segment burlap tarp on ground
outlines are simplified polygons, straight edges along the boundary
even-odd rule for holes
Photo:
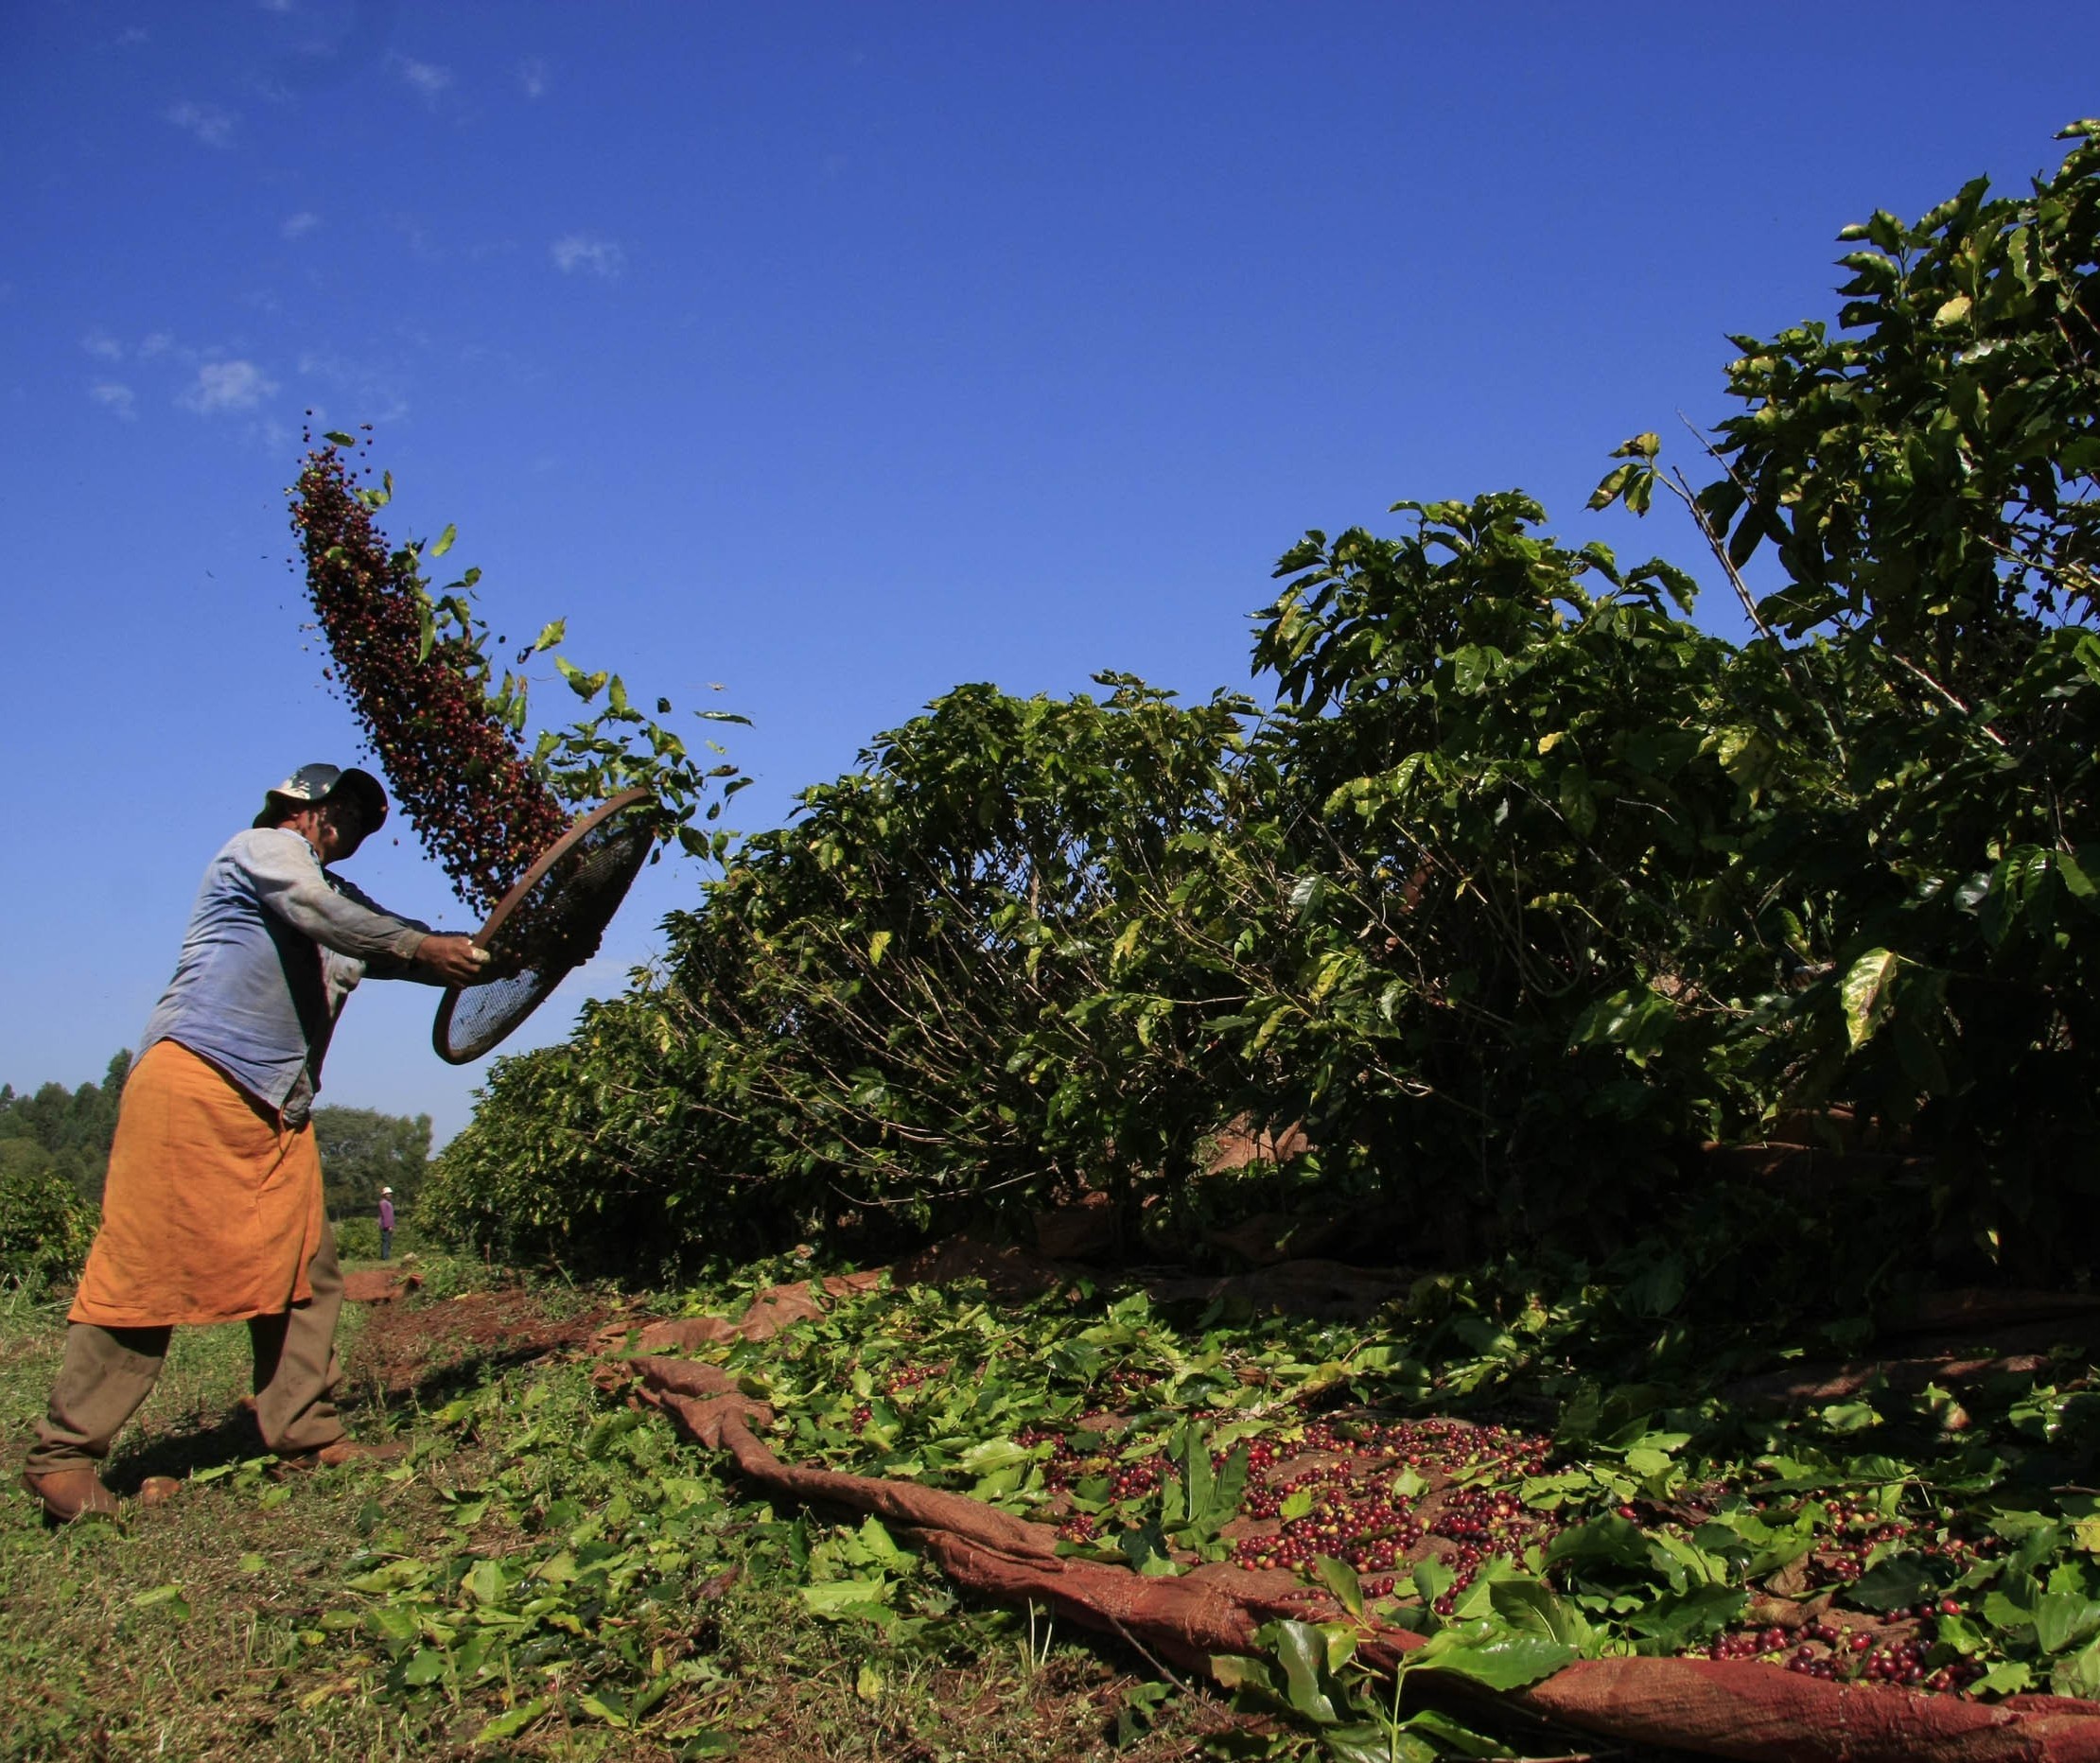
[[[806,1286],[761,1293],[740,1322],[698,1317],[651,1324],[634,1338],[606,1336],[602,1345],[627,1350],[604,1370],[608,1388],[639,1377],[641,1398],[664,1410],[692,1441],[727,1454],[744,1478],[770,1497],[875,1516],[901,1530],[963,1589],[1006,1602],[1032,1602],[1184,1670],[1206,1671],[1214,1655],[1258,1654],[1255,1630],[1279,1616],[1321,1623],[1350,1620],[1337,1598],[1290,1573],[1209,1563],[1172,1577],[1146,1577],[1122,1565],[1059,1556],[1053,1530],[954,1492],[782,1462],[753,1429],[771,1423],[771,1409],[741,1392],[719,1366],[661,1354],[660,1349],[730,1338],[763,1339],[789,1321],[822,1313],[822,1299]],[[1840,1684],[1757,1662],[1679,1658],[1579,1660],[1535,1684],[1497,1699],[1515,1711],[1609,1740],[1772,1763],[2100,1763],[2100,1703],[2038,1694],[1990,1703],[1890,1686]],[[1356,1657],[1374,1669],[1390,1671],[1424,1637],[1374,1620],[1363,1625]],[[865,1288],[880,1275],[826,1283],[824,1297]]]

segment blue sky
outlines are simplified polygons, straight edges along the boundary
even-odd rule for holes
[[[1197,694],[1247,682],[1247,614],[1269,598],[1271,561],[1308,526],[1379,525],[1393,499],[1529,487],[1567,534],[1700,563],[1683,524],[1581,512],[1610,446],[1636,430],[1719,417],[1726,335],[1833,313],[1833,234],[1879,204],[1912,216],[1981,171],[2008,185],[2058,161],[2056,127],[2099,109],[2092,30],[2056,6],[1695,7],[1657,12],[1541,5],[612,5],[187,0],[182,5],[0,5],[0,393],[10,458],[0,482],[11,830],[0,847],[0,1080],[84,1082],[137,1033],[170,968],[201,868],[275,777],[357,745],[305,634],[284,510],[303,415],[376,426],[395,538],[453,523],[499,631],[568,616],[570,655],[645,692],[749,714],[731,753],[760,781],[737,801],[737,825],[776,824],[801,784],[843,771],[867,738],[963,679],[1062,694],[1113,667]],[[355,1003],[331,1056],[326,1099],[464,1123],[476,1079],[428,1053],[429,992],[376,985]],[[659,915],[694,898],[696,865],[650,870],[596,963],[534,1021],[542,1039],[655,950]],[[384,901],[460,929],[469,920],[407,837],[361,852],[347,872]]]

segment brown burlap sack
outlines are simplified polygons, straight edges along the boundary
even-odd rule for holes
[[[728,1454],[742,1475],[768,1496],[877,1516],[904,1533],[958,1585],[987,1597],[1045,1605],[1076,1625],[1118,1636],[1146,1653],[1188,1670],[1205,1671],[1213,1655],[1253,1653],[1255,1630],[1273,1618],[1346,1621],[1337,1599],[1288,1573],[1208,1564],[1173,1577],[1146,1577],[1120,1565],[1058,1556],[1052,1530],[956,1492],[782,1462],[756,1434],[773,1416],[719,1368],[669,1357],[622,1360],[620,1372],[639,1374],[645,1399],[663,1408],[691,1440]],[[2100,1763],[2100,1704],[2049,1697],[2016,1697],[1995,1705],[1892,1687],[1839,1684],[1754,1662],[1675,1658],[1616,1658],[1577,1662],[1506,1701],[1528,1714],[1614,1740],[1771,1763]],[[1356,1656],[1374,1668],[1390,1670],[1422,1640],[1409,1632],[1374,1622],[1366,1626]]]

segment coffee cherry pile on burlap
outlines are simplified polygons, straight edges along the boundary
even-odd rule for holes
[[[1783,1628],[1774,1626],[1761,1629],[1745,1629],[1725,1631],[1714,1638],[1705,1650],[1706,1656],[1715,1660],[1750,1660],[1768,1658],[1776,1661],[1790,1644],[1790,1633]]]
[[[1310,1511],[1285,1522],[1278,1536],[1257,1542],[1248,1538],[1235,1546],[1235,1559],[1253,1566],[1299,1566],[1322,1554],[1343,1560],[1359,1572],[1388,1571],[1402,1564],[1426,1533],[1409,1500],[1396,1494],[1380,1495],[1341,1486],[1316,1500]]]
[[[1053,1451],[1043,1463],[1043,1484],[1054,1494],[1067,1492],[1087,1481],[1105,1481],[1107,1500],[1119,1505],[1147,1499],[1170,1478],[1178,1478],[1179,1471],[1164,1454],[1156,1452],[1127,1462],[1101,1445],[1090,1451],[1080,1450],[1068,1437],[1044,1428],[1027,1427],[1016,1434],[1015,1442],[1025,1447],[1055,1440]],[[1078,1530],[1070,1530],[1070,1540],[1085,1540],[1094,1534],[1094,1520],[1085,1513],[1065,1521],[1068,1527],[1087,1517],[1083,1537]]]
[[[1155,1389],[1161,1381],[1157,1373],[1133,1367],[1119,1367],[1110,1371],[1102,1382],[1102,1391],[1105,1399],[1111,1405],[1126,1408]]]
[[[1390,1423],[1321,1419],[1288,1424],[1212,1453],[1214,1466],[1222,1470],[1234,1449],[1245,1452],[1249,1469],[1239,1516],[1261,1526],[1260,1533],[1234,1535],[1228,1558],[1245,1569],[1307,1572],[1321,1557],[1339,1559],[1356,1569],[1367,1598],[1406,1595],[1415,1563],[1433,1557],[1454,1579],[1432,1607],[1448,1618],[1487,1561],[1498,1558],[1529,1568],[1566,1527],[1561,1514],[1525,1506],[1520,1483],[1547,1472],[1551,1440],[1497,1426],[1440,1418]],[[1696,1657],[1767,1663],[1804,1676],[1853,1684],[1962,1694],[1983,1675],[1983,1668],[1936,1638],[1938,1622],[1963,1614],[1957,1598],[1946,1597],[1881,1616],[1879,1630],[1855,1612],[1843,1623],[1822,1616],[1795,1627],[1751,1626],[1729,1629],[1694,1650]],[[1827,1537],[1819,1578],[1858,1578],[1862,1558],[1878,1544],[1899,1542],[1959,1569],[1997,1546],[1994,1539],[1969,1540],[1841,1495],[1818,1500],[1757,1500],[1753,1505],[1774,1524],[1791,1523],[1812,1504]],[[1053,1495],[1076,1492],[1091,1481],[1108,1504],[1146,1501],[1181,1469],[1160,1452],[1125,1461],[1112,1437],[1119,1422],[1098,1416],[1076,1434],[1040,1423],[1019,1429],[1014,1442],[1030,1449],[1048,1443],[1042,1480]],[[1088,1545],[1122,1527],[1106,1513],[1067,1510],[1057,1525],[1060,1540]],[[1628,1503],[1616,1509],[1629,1522],[1642,1523],[1642,1508]],[[1228,1415],[1212,1410],[1190,1417],[1222,1423]]]
[[[1116,1464],[1110,1474],[1110,1497],[1112,1502],[1122,1503],[1147,1498],[1159,1489],[1169,1475],[1177,1474],[1164,1456],[1156,1454],[1133,1461]]]
[[[1258,1465],[1251,1453],[1243,1512],[1253,1520],[1283,1520],[1275,1533],[1238,1538],[1233,1559],[1251,1568],[1303,1568],[1320,1556],[1332,1556],[1373,1577],[1374,1597],[1391,1592],[1392,1571],[1433,1554],[1456,1575],[1451,1591],[1438,1601],[1447,1615],[1488,1558],[1523,1562],[1529,1549],[1548,1544],[1563,1526],[1555,1515],[1525,1507],[1515,1484],[1542,1470],[1551,1448],[1549,1440],[1461,1421],[1434,1419],[1348,1427],[1322,1421],[1281,1431],[1266,1447]],[[1277,1471],[1308,1456],[1329,1458],[1309,1468]],[[1283,1511],[1313,1493],[1310,1510],[1282,1519]],[[1450,1485],[1462,1475],[1468,1485]]]
[[[1107,1476],[1114,1468],[1114,1457],[1096,1444],[1093,1450],[1082,1450],[1070,1436],[1055,1429],[1032,1425],[1024,1427],[1015,1434],[1015,1443],[1026,1449],[1049,1441],[1053,1451],[1043,1462],[1044,1486],[1053,1492],[1066,1492],[1082,1480]]]
[[[1792,1632],[1777,1626],[1726,1630],[1699,1651],[1714,1660],[1757,1660],[1784,1667],[1789,1671],[1827,1681],[1959,1693],[1982,1676],[1985,1667],[1942,1647],[1935,1662],[1936,1626],[1940,1618],[1961,1615],[1959,1600],[1948,1597],[1884,1614],[1879,1620],[1884,1625],[1901,1625],[1906,1632],[1880,1640],[1872,1629],[1816,1619]]]
[[[916,1396],[920,1388],[930,1380],[944,1375],[949,1369],[945,1364],[937,1365],[907,1365],[894,1371],[885,1383],[885,1393],[893,1399]]]
[[[412,551],[391,551],[356,490],[356,477],[335,444],[310,448],[292,494],[291,520],[304,550],[308,596],[334,661],[331,675],[358,715],[400,807],[464,901],[485,914],[566,828],[569,816],[531,766],[509,730],[492,717],[483,692],[486,664],[471,643],[454,634],[442,637],[422,655],[424,602]]]
[[[1163,1453],[1155,1452],[1127,1462],[1100,1435],[1081,1435],[1090,1444],[1076,1443],[1072,1436],[1043,1426],[1026,1426],[1017,1431],[1013,1441],[1026,1449],[1049,1441],[1054,1447],[1042,1465],[1043,1486],[1053,1493],[1065,1492],[1087,1481],[1105,1481],[1108,1499],[1119,1503],[1143,1499],[1157,1492],[1166,1478],[1179,1473]]]
[[[1887,1516],[1869,1502],[1839,1496],[1817,1500],[1829,1531],[1828,1539],[1820,1539],[1806,1562],[1807,1583],[1811,1589],[1850,1583],[1867,1571],[1870,1553],[1880,1544],[1902,1543],[1904,1552],[1946,1562],[1959,1573],[2001,1546],[1998,1539],[1986,1535],[1973,1540],[1952,1531],[1938,1532],[1903,1515]],[[1757,1510],[1775,1522],[1794,1522],[1804,1509],[1799,1501],[1779,1509],[1759,1500]]]
[[[1393,1422],[1333,1415],[1297,1422],[1282,1416],[1263,1434],[1211,1449],[1214,1471],[1243,1452],[1248,1468],[1237,1519],[1228,1529],[1228,1559],[1242,1568],[1306,1574],[1320,1558],[1339,1559],[1356,1571],[1364,1597],[1375,1600],[1409,1595],[1416,1564],[1434,1559],[1452,1579],[1431,1608],[1448,1618],[1487,1562],[1499,1559],[1535,1572],[1540,1555],[1575,1517],[1525,1505],[1521,1484],[1547,1473],[1553,1448],[1549,1438],[1446,1417]],[[1873,1618],[1834,1611],[1791,1628],[1773,1625],[1732,1628],[1691,1650],[1692,1657],[1761,1663],[1834,1684],[1959,1694],[1970,1690],[1985,1669],[1938,1638],[1938,1623],[1963,1615],[1957,1598],[1942,1597]],[[1161,1415],[1142,1412],[1131,1421],[1108,1409],[1069,1429],[1035,1423],[1017,1429],[1012,1441],[1040,1456],[1059,1541],[1084,1547],[1119,1534],[1131,1521],[1112,1509],[1145,1507],[1182,1473],[1179,1460],[1148,1445]],[[1818,1582],[1857,1579],[1871,1549],[1891,1543],[1960,1569],[2001,1546],[1989,1536],[1971,1540],[1842,1494],[1755,1500],[1751,1505],[1775,1526],[1814,1513],[1818,1545],[1804,1564]],[[906,1366],[888,1379],[889,1393],[906,1397],[948,1367]],[[1133,1370],[1101,1383],[1120,1392],[1147,1389],[1157,1380]],[[1182,1418],[1219,1426],[1235,1420],[1231,1410],[1199,1409]],[[1617,1515],[1636,1524],[1656,1520],[1641,1504],[1620,1504]],[[853,1412],[855,1431],[866,1422],[866,1405]]]
[[[1911,1639],[1864,1650],[1864,1661],[1859,1673],[1865,1681],[1920,1686],[1927,1678],[1926,1660],[1930,1645],[1922,1639]]]
[[[1559,1518],[1525,1508],[1514,1484],[1543,1470],[1551,1441],[1496,1426],[1442,1419],[1382,1423],[1342,1423],[1324,1419],[1280,1425],[1271,1433],[1211,1450],[1213,1468],[1222,1472],[1235,1451],[1244,1451],[1248,1465],[1240,1512],[1253,1521],[1275,1521],[1304,1494],[1307,1507],[1263,1535],[1237,1538],[1231,1558],[1248,1568],[1304,1569],[1321,1555],[1340,1559],[1373,1579],[1375,1597],[1391,1593],[1392,1572],[1429,1553],[1440,1557],[1456,1576],[1452,1597],[1467,1587],[1485,1560],[1497,1556],[1515,1562],[1560,1532]],[[1128,1460],[1101,1431],[1030,1425],[1017,1431],[1014,1441],[1025,1448],[1051,1445],[1042,1464],[1043,1486],[1054,1495],[1083,1491],[1090,1481],[1108,1504],[1146,1501],[1181,1470],[1164,1453],[1153,1452]],[[1101,1528],[1094,1515],[1080,1512],[1063,1520],[1059,1533],[1072,1541],[1090,1541]],[[1223,1422],[1223,1411],[1198,1411],[1190,1419]]]

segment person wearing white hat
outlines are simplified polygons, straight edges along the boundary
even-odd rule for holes
[[[334,1401],[340,1374],[332,1344],[342,1294],[310,1116],[330,1036],[348,994],[366,975],[461,986],[483,978],[487,956],[469,940],[387,912],[332,873],[387,817],[386,794],[369,772],[315,763],[271,788],[251,828],[236,834],[206,867],[174,975],[150,1018],[125,1088],[107,1173],[102,1221],[69,1312],[65,1355],[24,1471],[25,1485],[57,1522],[118,1507],[96,1472],[117,1432],[154,1385],[173,1326],[247,1319],[254,1360],[254,1414],[265,1444],[289,1468],[335,1463],[373,1451],[347,1439]]]
[[[392,1186],[382,1186],[378,1201],[377,1215],[380,1247],[379,1259],[383,1262],[390,1260],[392,1236],[394,1227],[394,1211],[392,1199]]]

